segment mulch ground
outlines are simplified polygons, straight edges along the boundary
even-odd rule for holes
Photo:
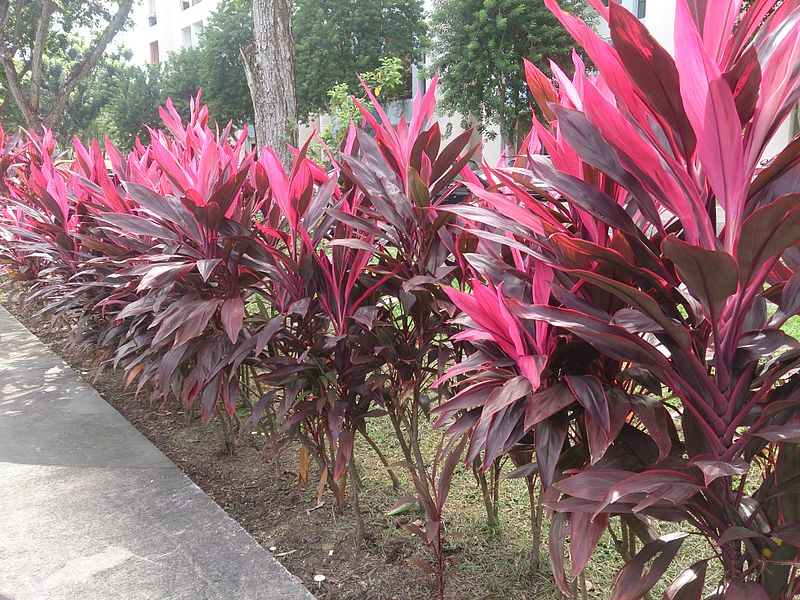
[[[335,514],[332,495],[326,496],[324,505],[315,509],[317,502],[312,470],[306,490],[297,484],[297,447],[289,446],[283,451],[280,472],[274,461],[265,457],[260,436],[242,441],[233,455],[223,453],[220,434],[214,426],[202,427],[198,421],[189,421],[179,406],[155,404],[125,388],[121,372],[105,370],[95,379],[96,358],[70,350],[65,328],[59,328],[40,318],[33,319],[17,302],[6,302],[6,306],[28,329],[79,373],[117,410],[175,463],[265,548],[269,550],[319,598],[350,600],[419,600],[436,596],[430,578],[406,561],[421,550],[414,542],[396,534],[387,535],[380,529],[397,525],[379,517],[381,512],[367,515],[369,531],[362,542],[355,541],[355,526],[349,513]],[[325,575],[322,583],[314,582],[314,575]]]

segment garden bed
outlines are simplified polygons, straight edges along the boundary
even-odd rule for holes
[[[417,600],[435,597],[433,578],[413,565],[416,556],[426,556],[421,544],[398,526],[402,523],[424,518],[421,513],[390,517],[385,514],[398,499],[413,488],[404,480],[406,492],[395,492],[376,457],[365,447],[362,451],[362,507],[367,525],[366,539],[360,544],[355,541],[355,524],[350,511],[336,515],[332,496],[326,490],[325,504],[317,509],[316,470],[312,465],[308,486],[303,490],[297,483],[298,446],[292,443],[283,450],[280,474],[274,461],[264,457],[262,440],[258,434],[240,443],[234,456],[221,452],[222,444],[216,421],[204,428],[197,419],[189,421],[180,406],[151,404],[145,396],[136,397],[133,388],[125,389],[123,373],[106,369],[95,379],[96,358],[69,349],[66,328],[54,326],[40,318],[32,318],[19,303],[5,299],[3,303],[38,338],[81,374],[103,397],[176,464],[264,547],[269,550],[319,598],[350,600]],[[487,529],[478,490],[470,473],[458,473],[448,514],[454,536],[453,550],[461,560],[448,581],[448,598],[483,600],[546,600],[563,597],[554,589],[548,567],[533,572],[528,563],[530,531],[525,486],[517,480],[504,481],[500,511],[501,528],[496,532]],[[588,578],[593,589],[604,589],[590,581],[608,578],[620,564],[609,546],[607,564],[590,565]],[[391,431],[374,428],[373,435],[385,447],[391,443]],[[315,574],[327,578],[320,585],[314,582]],[[437,434],[430,433],[428,442],[435,446]],[[603,598],[600,592],[589,596]]]

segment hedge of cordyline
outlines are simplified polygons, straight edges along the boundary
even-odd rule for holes
[[[800,98],[800,2],[677,1],[675,57],[663,50],[636,18],[617,4],[592,3],[611,28],[611,43],[548,0],[549,5],[598,69],[589,73],[576,53],[572,79],[553,66],[553,80],[529,63],[525,66],[540,115],[520,154],[477,174],[470,168],[469,132],[446,144],[432,119],[434,86],[415,102],[413,119],[392,126],[377,104],[332,156],[330,172],[308,159],[301,148],[287,174],[271,149],[249,154],[228,131],[211,128],[198,98],[185,125],[168,105],[162,114],[166,128],[125,157],[110,145],[76,146],[73,162],[58,161],[50,135],[13,137],[0,132],[3,260],[7,278],[27,281],[26,291],[47,312],[75,323],[75,342],[99,347],[105,364],[124,369],[128,382],[160,398],[176,397],[206,423],[217,413],[231,448],[238,420],[246,431],[268,421],[273,445],[294,437],[312,454],[343,508],[347,476],[360,529],[354,441],[359,434],[387,462],[367,431],[368,419],[388,419],[405,460],[387,469],[408,469],[427,525],[407,527],[431,547],[440,597],[447,565],[443,511],[457,462],[474,465],[491,516],[501,460],[508,456],[529,485],[533,521],[540,522],[537,499],[552,512],[548,546],[556,585],[567,594],[605,532],[625,534],[618,546],[627,563],[613,582],[612,598],[644,598],[667,570],[688,535],[706,537],[709,549],[667,586],[666,598],[790,598],[800,592],[797,569],[800,540],[799,344],[780,329],[800,308],[800,139],[795,139],[766,167],[759,166],[767,143]],[[433,416],[446,434],[434,457],[422,453],[420,423]],[[659,534],[658,521],[678,523],[687,533]],[[721,565],[722,580],[705,580],[712,560]]]

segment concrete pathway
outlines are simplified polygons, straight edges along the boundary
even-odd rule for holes
[[[135,600],[158,599],[181,600],[228,599],[309,600],[314,597],[164,455],[6,311],[0,307],[0,600]]]

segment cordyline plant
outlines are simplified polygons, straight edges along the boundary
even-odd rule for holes
[[[436,82],[423,97],[417,98],[413,120],[393,125],[373,97],[378,119],[363,110],[376,138],[352,127],[331,173],[314,182],[296,162],[288,178],[277,166],[267,172],[280,214],[258,226],[262,233],[259,258],[272,306],[278,307],[284,316],[266,315],[262,324],[265,330],[278,320],[285,324],[270,341],[269,356],[258,361],[265,371],[259,379],[282,391],[278,415],[312,447],[324,472],[331,472],[329,484],[343,503],[343,477],[349,464],[353,503],[361,533],[353,450],[356,432],[363,436],[388,469],[386,457],[367,432],[366,418],[388,415],[394,429],[423,506],[435,506],[419,438],[420,419],[426,417],[431,401],[423,392],[450,358],[451,347],[444,332],[454,310],[436,283],[452,281],[457,266],[452,258],[457,238],[445,227],[452,218],[438,219],[432,208],[445,200],[454,187],[453,181],[470,157],[462,154],[470,134],[460,136],[442,149],[438,125],[430,126]],[[395,488],[400,483],[389,468]]]
[[[435,557],[432,563],[417,561],[424,570],[435,573],[440,597],[444,591],[446,562],[444,540],[443,508],[458,458],[452,459],[442,448],[431,460],[425,456],[421,444],[421,427],[438,398],[430,383],[443,374],[446,365],[457,358],[461,346],[448,340],[454,308],[443,289],[462,280],[464,271],[457,249],[471,238],[453,226],[454,215],[436,210],[443,205],[458,202],[456,177],[468,169],[467,164],[477,148],[468,148],[471,131],[464,132],[443,146],[438,123],[432,122],[437,81],[435,77],[425,94],[415,98],[413,117],[393,125],[369,89],[365,87],[378,118],[360,106],[364,118],[374,132],[374,138],[362,130],[356,134],[354,147],[339,157],[344,178],[365,200],[348,215],[338,210],[330,212],[337,218],[372,236],[376,270],[384,279],[377,308],[379,320],[370,329],[369,349],[383,360],[383,367],[374,379],[380,383],[378,399],[393,427],[403,458],[402,464],[412,477],[418,502],[426,514],[426,531],[413,526],[408,529],[429,545]]]
[[[78,321],[73,333],[82,343],[102,348],[109,363],[125,367],[128,383],[138,380],[139,390],[148,384],[157,397],[174,393],[188,411],[199,399],[201,417],[206,423],[220,405],[222,420],[233,418],[239,390],[238,362],[229,360],[243,330],[244,296],[255,277],[239,265],[244,250],[252,241],[254,216],[262,204],[253,191],[252,156],[243,153],[244,135],[232,144],[227,141],[229,130],[213,132],[208,126],[208,110],[200,105],[199,97],[192,103],[191,120],[184,126],[169,101],[161,116],[173,138],[152,131],[150,146],[138,145],[125,160],[111,144],[105,145],[111,173],[97,141],[86,149],[76,139],[74,164],[54,166],[46,134],[40,143],[31,135],[25,164],[16,177],[5,181],[10,192],[5,202],[4,229],[9,249],[26,252],[28,272],[31,258],[42,264],[33,277],[32,297],[45,300],[44,310]]]
[[[533,151],[540,141],[551,157],[523,156],[510,168],[493,171],[498,184],[486,191],[473,190],[485,208],[474,218],[487,225],[507,248],[505,264],[484,270],[468,292],[449,292],[464,314],[462,339],[472,340],[480,354],[450,373],[471,373],[468,388],[437,410],[470,426],[468,458],[483,450],[484,463],[532,437],[547,504],[555,513],[550,534],[551,562],[559,588],[568,592],[563,545],[569,535],[572,578],[581,573],[612,516],[621,516],[644,545],[615,578],[611,598],[643,598],[667,570],[688,534],[657,535],[652,520],[683,522],[709,541],[711,554],[699,557],[668,586],[666,598],[791,598],[800,591],[796,570],[800,545],[799,497],[798,343],[779,329],[798,309],[800,221],[800,139],[793,140],[765,169],[758,169],[767,144],[800,98],[800,3],[740,2],[677,0],[675,57],[670,56],[635,17],[616,3],[594,5],[610,26],[611,44],[549,0],[549,6],[590,57],[600,75],[587,75],[580,68],[572,81],[556,71],[558,89],[530,64],[529,81],[544,117],[525,146]],[[705,581],[709,561],[720,561],[725,576],[719,581]]]
[[[75,143],[75,161],[59,161],[51,134],[11,136],[0,130],[0,236],[5,273],[26,283],[45,311],[71,322],[77,342],[100,348],[105,363],[125,369],[127,381],[161,399],[173,395],[205,422],[218,414],[230,449],[239,412],[245,432],[269,420],[271,433],[299,437],[342,507],[348,473],[360,532],[355,445],[358,433],[390,469],[407,468],[427,524],[408,527],[431,547],[439,597],[443,597],[446,567],[444,505],[459,458],[494,475],[480,478],[490,519],[502,461],[508,457],[527,480],[535,537],[543,505],[554,511],[548,548],[557,584],[565,593],[581,574],[604,532],[623,532],[625,566],[614,581],[612,598],[644,598],[668,569],[689,533],[709,540],[710,555],[700,556],[667,587],[666,598],[790,598],[800,592],[796,570],[800,545],[800,423],[797,418],[800,346],[780,328],[800,307],[800,138],[761,169],[765,146],[800,98],[800,2],[677,1],[675,58],[622,6],[591,2],[609,23],[611,43],[547,0],[598,70],[589,74],[577,54],[572,79],[553,65],[554,82],[529,63],[525,70],[541,114],[519,156],[478,176],[469,167],[468,131],[445,145],[432,117],[435,84],[415,102],[414,117],[393,125],[370,95],[377,117],[363,109],[365,127],[351,129],[329,173],[299,150],[288,174],[270,148],[257,155],[243,150],[244,136],[230,142],[230,128],[213,130],[198,97],[184,125],[170,104],[161,112],[168,134],[154,131],[126,157],[109,145]],[[386,416],[405,460],[392,466],[368,433],[367,420]],[[419,430],[431,414],[448,430],[434,457],[424,455]],[[660,536],[658,520],[687,524],[692,531]],[[712,560],[722,565],[722,580],[706,579]],[[569,577],[564,547],[569,536]]]

